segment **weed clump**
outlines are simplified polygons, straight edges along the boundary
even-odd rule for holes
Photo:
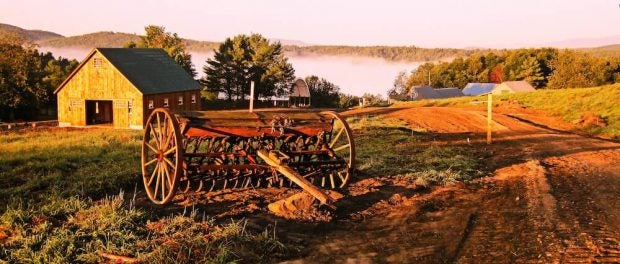
[[[125,201],[123,192],[118,195],[112,196],[96,201],[74,197],[67,198],[53,197],[42,207],[26,206],[22,204],[11,204],[0,217],[0,259],[13,263],[101,263],[106,253],[136,259],[146,263],[187,263],[206,262],[225,263],[238,261],[251,262],[263,262],[285,256],[289,248],[277,240],[275,236],[268,232],[256,234],[246,231],[244,220],[216,226],[212,221],[198,219],[196,210],[187,215],[173,215],[152,221],[153,217],[146,212],[135,208]]]

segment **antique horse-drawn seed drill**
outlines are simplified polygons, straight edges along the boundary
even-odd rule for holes
[[[298,185],[323,203],[328,203],[333,200],[315,185],[325,188],[339,188],[346,185],[354,166],[355,156],[355,147],[351,131],[346,121],[334,112],[321,112],[305,110],[260,110],[252,112],[244,111],[197,111],[172,114],[167,109],[159,108],[153,111],[146,122],[142,147],[142,174],[146,192],[151,201],[156,204],[166,204],[172,200],[177,190],[181,192],[213,191],[229,188],[240,188],[272,186],[278,187]]]

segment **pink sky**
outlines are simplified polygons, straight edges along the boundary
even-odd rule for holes
[[[58,0],[48,1],[21,0],[3,2],[0,11],[0,23],[6,23],[30,29],[41,29],[53,31],[67,36],[83,34],[98,31],[113,31],[133,33],[142,33],[146,24],[164,25],[169,31],[176,32],[182,37],[203,40],[220,41],[227,37],[242,33],[256,32],[272,38],[297,40],[312,44],[377,45],[413,45],[425,47],[515,47],[547,45],[570,39],[593,38],[608,38],[600,41],[613,42],[620,39],[620,0],[519,0],[497,0],[381,1],[306,1],[296,0],[278,1],[272,0],[250,1],[156,1],[152,0],[128,1],[107,0],[81,1]]]

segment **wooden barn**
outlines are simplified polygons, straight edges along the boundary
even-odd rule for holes
[[[201,106],[200,95],[201,85],[196,81],[162,49],[96,48],[89,53],[76,69],[55,91],[58,103],[58,116],[59,126],[76,126],[103,125],[118,128],[142,129],[145,121],[153,109],[160,107],[168,108],[172,111],[179,110],[200,110]]]

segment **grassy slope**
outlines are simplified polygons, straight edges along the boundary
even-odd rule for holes
[[[237,260],[248,263],[271,262],[297,253],[296,245],[284,245],[275,238],[272,232],[252,233],[245,230],[243,222],[234,221],[222,227],[201,219],[201,212],[163,217],[152,211],[134,207],[133,193],[134,187],[141,189],[139,165],[141,132],[101,129],[67,129],[51,128],[0,134],[0,198],[0,251],[0,262],[79,263],[93,263],[99,261],[97,251],[143,258],[147,263],[194,262],[227,262]],[[421,186],[443,185],[471,179],[481,175],[476,152],[472,148],[441,146],[434,144],[429,134],[411,132],[405,123],[394,120],[364,118],[350,121],[357,138],[359,178],[391,175],[411,177]],[[129,190],[128,194],[118,193],[122,190]]]
[[[583,128],[584,131],[597,135],[611,136],[616,138],[620,137],[620,83],[591,88],[553,89],[538,90],[534,92],[499,96],[494,101],[500,104],[509,101],[517,101],[524,106],[534,109],[543,110],[551,114],[559,117],[568,122],[572,122],[579,119],[582,114],[586,112],[592,112],[600,115],[607,121],[608,126],[603,128],[593,127]],[[400,102],[395,104],[395,106],[471,106],[472,101],[480,100],[480,97],[465,97],[461,98],[438,100],[429,100],[410,102]]]

